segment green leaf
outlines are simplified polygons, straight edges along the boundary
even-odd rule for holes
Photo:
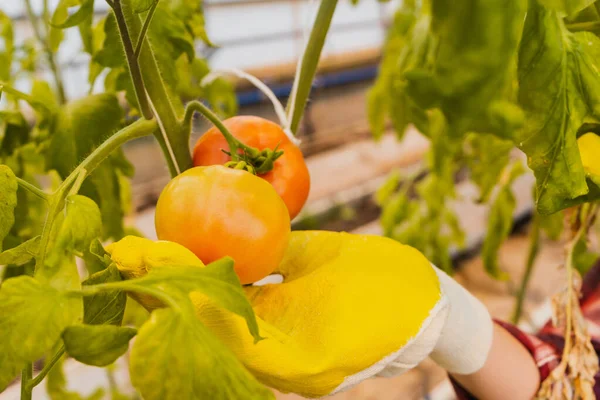
[[[89,274],[92,275],[96,273],[106,269],[111,263],[110,255],[105,251],[102,245],[98,239],[94,239],[91,244],[89,249],[85,252],[83,257]]]
[[[405,75],[409,82],[407,90],[416,103],[425,108],[439,106],[448,121],[450,135],[460,136],[470,131],[487,132],[508,138],[512,137],[514,129],[519,127],[523,121],[522,111],[513,102],[514,93],[515,57],[522,30],[526,0],[463,0],[450,3],[445,0],[433,0],[431,25],[436,45],[433,65],[429,68],[411,71]]]
[[[50,24],[53,28],[63,29],[75,26],[81,23],[87,19],[93,14],[94,4],[94,0],[61,0],[58,4]],[[80,6],[78,10],[70,15],[69,14],[69,7]]]
[[[425,14],[417,18],[414,5],[407,1],[396,13],[385,43],[383,58],[379,68],[379,73],[375,84],[369,92],[367,100],[367,113],[370,126],[376,139],[382,137],[386,124],[386,117],[390,118],[399,138],[403,136],[407,126],[419,112],[417,107],[404,92],[406,84],[404,77],[404,72],[423,65],[426,60],[424,56],[429,50],[430,44],[430,37],[429,30],[430,16]]]
[[[231,258],[223,258],[210,264],[203,268],[195,266],[177,266],[173,268],[162,267],[153,269],[144,277],[127,281],[132,288],[139,287],[147,288],[148,287],[174,294],[181,298],[187,298],[190,292],[200,292],[210,298],[218,305],[245,318],[250,332],[256,340],[260,339],[257,322],[252,307],[243,291],[233,267],[234,263]]]
[[[509,162],[509,157],[510,153],[513,148],[513,143],[490,134],[472,134],[467,137],[467,142],[466,161],[470,171],[471,180],[477,185],[480,191],[479,202],[486,202],[492,190],[499,182],[500,175]]]
[[[36,236],[36,237],[24,242],[17,246],[0,253],[0,265],[5,265],[9,264],[16,265],[21,265],[26,263],[32,259],[37,253],[39,246],[40,236]]]
[[[48,154],[48,167],[56,169],[64,179],[76,166],[78,162],[86,156],[106,138],[119,128],[123,113],[115,94],[104,93],[99,95],[93,95],[67,104],[61,111],[56,132],[52,138]],[[103,238],[112,237],[118,239],[124,235],[123,220],[124,213],[121,200],[123,184],[120,180],[120,174],[130,176],[134,170],[125,158],[121,150],[117,150],[101,163],[81,187],[80,193],[94,200],[100,208],[102,218]]]
[[[50,248],[43,268],[37,269],[35,277],[50,284],[57,289],[80,289],[80,279],[75,262],[74,255],[82,256],[84,252],[88,250],[93,239],[100,235],[101,225],[100,215],[97,205],[90,199],[81,195],[69,195],[65,202],[65,212],[63,217],[56,220]]]
[[[17,204],[17,196],[18,184],[15,176],[12,170],[8,167],[4,165],[0,165],[0,250],[2,250],[2,242],[9,232],[15,221],[14,215],[14,211]]]
[[[584,9],[588,6],[594,3],[597,0],[539,0],[541,4],[551,10],[559,12],[564,16],[570,16]]]
[[[83,21],[78,24],[78,27],[84,50],[86,52],[91,55],[95,54],[94,53],[94,34],[92,26],[93,24],[93,13],[90,13]],[[91,69],[94,63],[91,60],[89,69]],[[89,73],[92,74],[91,70]]]
[[[6,14],[0,11],[0,81],[11,81],[11,67],[13,59],[14,47],[14,35],[12,21]]]
[[[102,225],[100,210],[94,201],[87,197],[80,195],[70,195],[65,199],[66,214],[65,218],[61,226],[56,245],[57,246],[78,254],[89,250],[93,240],[100,236]]]
[[[98,50],[93,57],[93,61],[96,62],[104,67],[114,68],[126,65],[126,59],[116,20],[114,13],[110,12],[104,20],[100,22],[94,30],[95,33],[103,32],[103,34],[98,34],[98,39],[94,38],[95,42],[97,40],[103,42],[97,46],[95,46]]]
[[[160,309],[152,312],[149,321],[142,326],[132,347],[130,361],[130,373],[132,382],[145,400],[196,399],[210,398],[214,400],[243,399],[274,399],[273,393],[257,382],[228,349],[196,318],[188,319],[170,309]]]
[[[82,306],[81,299],[61,292],[28,276],[21,276],[6,280],[0,288],[0,354],[0,391],[4,390],[8,384],[12,381],[27,362],[33,362],[46,354],[59,339],[62,332],[67,326],[73,324],[81,316]]]
[[[583,276],[587,273],[598,260],[600,256],[597,252],[590,251],[587,243],[585,239],[581,238],[576,244],[573,251],[573,264],[578,271]]]
[[[83,157],[87,156],[92,150],[119,127],[120,121],[123,116],[123,112],[114,94],[103,93],[105,94],[92,95],[66,104],[61,110],[56,131],[51,140],[49,151],[48,167],[56,169],[64,179],[70,173]]]
[[[500,188],[489,211],[487,234],[484,240],[482,251],[482,255],[484,266],[489,275],[498,280],[505,280],[509,279],[509,275],[501,269],[498,263],[498,252],[503,242],[510,234],[513,224],[513,219],[516,202],[511,187],[512,182],[520,175],[525,172],[524,168],[519,161],[513,165],[506,182]]]
[[[85,296],[83,300],[84,312],[83,321],[85,324],[96,325],[104,324],[121,325],[127,300],[125,292],[121,290],[111,290],[102,292],[89,296]],[[122,280],[121,276],[116,266],[112,265],[107,268],[94,274],[82,283],[84,286],[88,286],[112,282],[118,282]]]
[[[519,101],[525,112],[527,122],[516,138],[517,145],[528,155],[528,165],[536,175],[536,203],[539,214],[548,214],[589,199],[585,196],[589,191],[576,140],[577,131],[587,119],[600,117],[600,39],[591,33],[583,32],[573,34],[567,31],[560,17],[538,5],[533,1],[527,15],[519,56]]]
[[[132,0],[132,6],[133,10],[137,13],[141,13],[149,10],[152,6],[157,0]]]
[[[110,365],[126,352],[129,346],[129,342],[137,333],[137,329],[126,327],[121,327],[110,325],[74,325],[66,328],[63,333],[62,336],[67,354],[82,363],[95,366],[105,366]]]
[[[558,212],[556,213],[542,216],[538,215],[539,220],[541,229],[544,231],[551,240],[558,240],[560,237],[564,227],[564,216],[563,212]]]

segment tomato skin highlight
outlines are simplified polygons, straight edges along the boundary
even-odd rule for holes
[[[222,122],[236,138],[246,145],[262,150],[266,148],[274,149],[278,144],[280,150],[284,151],[283,155],[276,160],[273,169],[269,172],[259,176],[269,182],[284,201],[289,211],[291,220],[298,215],[307,199],[310,187],[310,175],[302,153],[298,147],[290,141],[281,127],[274,122],[255,116],[236,116]],[[221,150],[229,150],[226,140],[216,127],[212,127],[200,137],[195,146],[193,153],[193,162],[195,166],[222,165],[232,159]]]
[[[274,271],[281,261],[289,240],[290,230],[290,221],[287,209],[283,201],[267,182],[248,172],[219,166],[192,168],[172,179],[164,188],[159,198],[156,209],[155,222],[158,239],[176,242],[188,248],[206,264],[226,256],[231,256],[235,262],[234,268],[242,284],[248,284],[260,280]]]

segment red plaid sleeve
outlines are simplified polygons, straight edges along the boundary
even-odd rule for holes
[[[525,346],[535,361],[539,369],[542,382],[559,363],[564,345],[564,339],[560,330],[555,328],[549,321],[535,336],[523,332],[516,327],[508,323],[496,320],[495,322],[504,328]],[[600,261],[585,276],[582,287],[582,297],[580,304],[583,315],[588,323],[588,328],[592,338],[592,343],[597,353],[600,354]],[[459,400],[476,400],[476,398],[459,385],[455,380],[451,380]],[[600,374],[596,374],[595,397],[600,399]]]

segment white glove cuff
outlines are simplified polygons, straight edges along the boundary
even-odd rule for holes
[[[434,267],[440,281],[441,288],[449,300],[449,312],[441,334],[430,357],[439,365],[449,372],[460,374],[472,374],[483,367],[488,356],[492,344],[493,328],[493,322],[486,307],[476,298],[444,272]]]

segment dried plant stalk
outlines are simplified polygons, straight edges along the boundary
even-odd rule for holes
[[[579,299],[581,295],[581,278],[573,264],[574,249],[579,240],[586,235],[595,218],[597,207],[589,204],[578,207],[576,217],[572,225],[572,237],[566,248],[566,259],[565,266],[567,281],[566,288],[556,294],[552,300],[553,310],[552,321],[555,326],[563,328],[565,341],[561,362],[543,382],[537,395],[536,399],[565,400],[594,400],[594,377],[599,368],[597,355],[592,345],[586,322],[579,306]]]

